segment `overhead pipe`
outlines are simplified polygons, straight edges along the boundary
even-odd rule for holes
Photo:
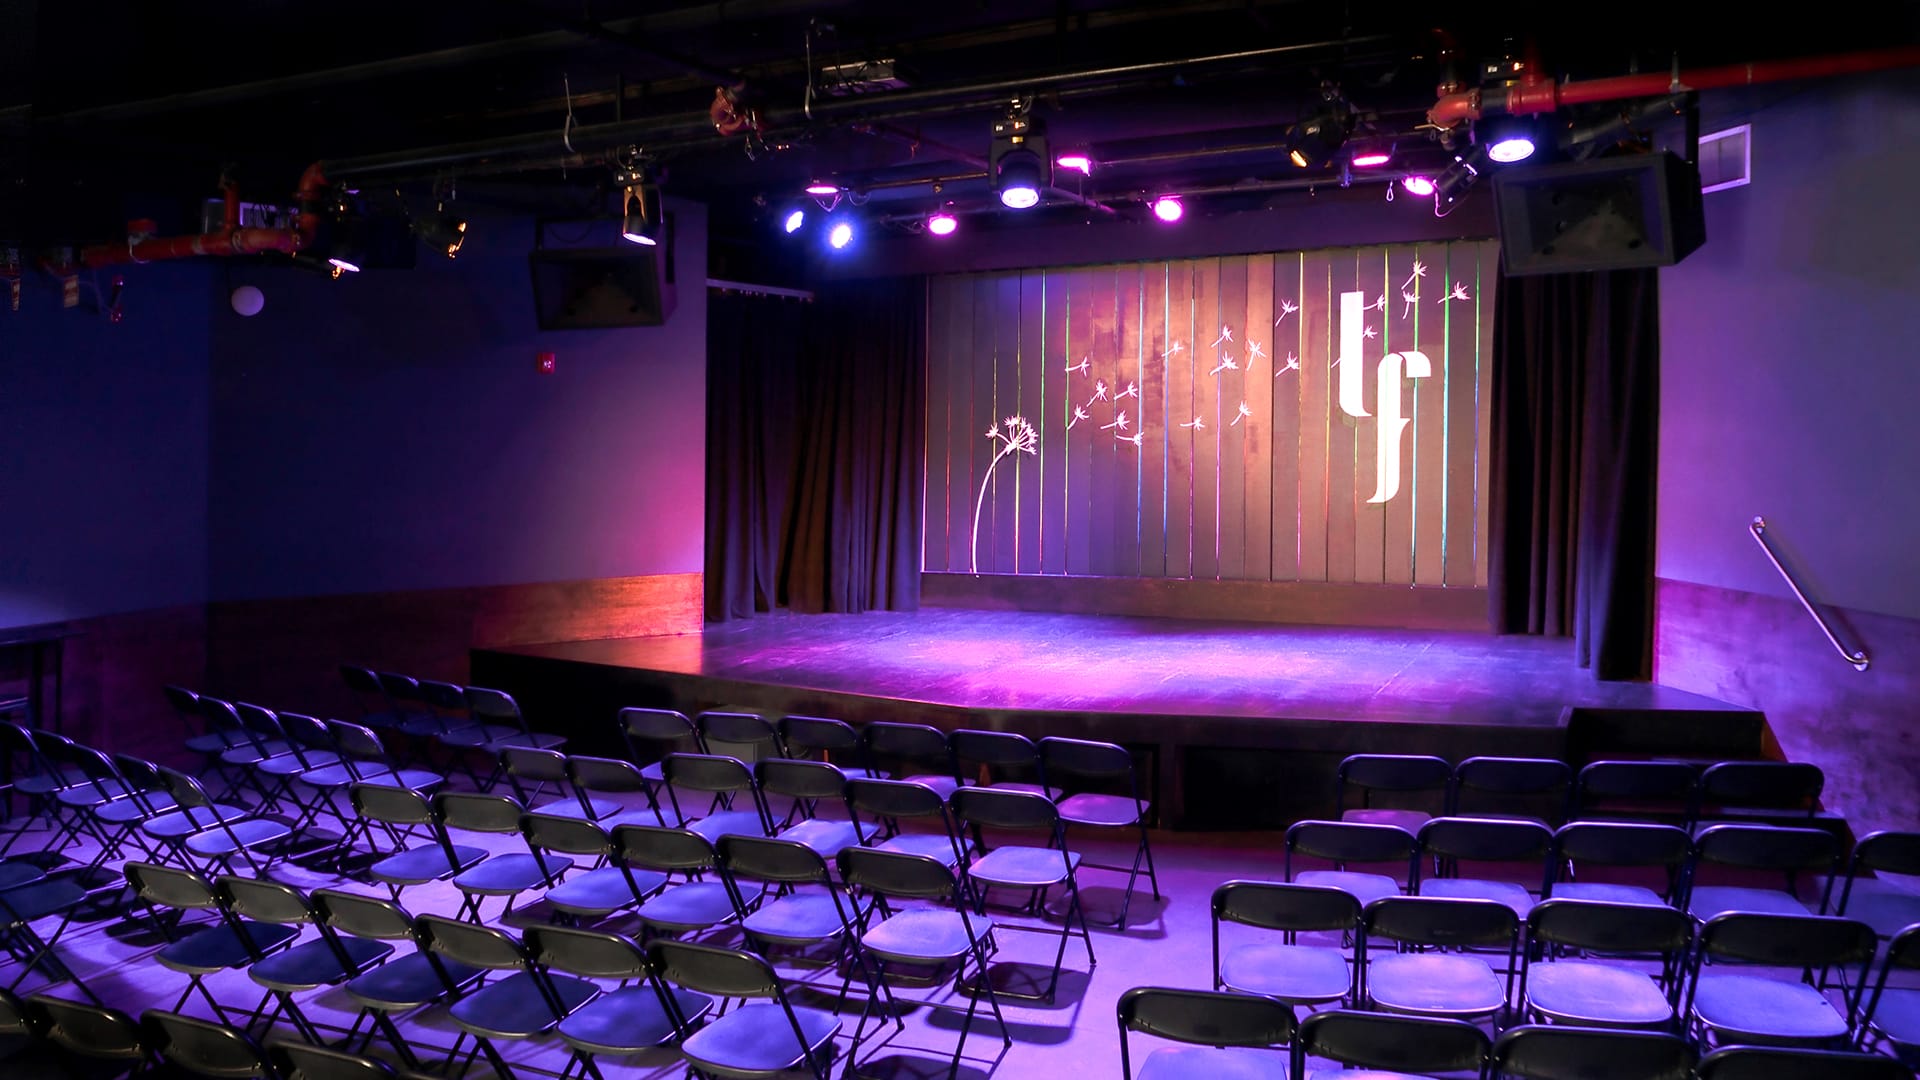
[[[327,181],[319,162],[304,171],[295,195],[301,206],[293,228],[283,229],[241,227],[240,202],[238,187],[230,180],[223,180],[223,218],[221,228],[205,234],[169,237],[146,236],[132,228],[125,243],[84,247],[78,256],[82,265],[92,268],[124,263],[140,263],[200,256],[233,256],[277,252],[291,255],[311,245],[318,231],[325,202]]]
[[[1476,88],[1443,94],[1428,112],[1428,122],[1444,130],[1493,112],[1523,115],[1550,113],[1569,106],[1674,93],[1683,90],[1719,89],[1782,81],[1866,73],[1920,65],[1920,45],[1850,53],[1743,63],[1671,73],[1651,73],[1563,83],[1532,73],[1513,85]]]

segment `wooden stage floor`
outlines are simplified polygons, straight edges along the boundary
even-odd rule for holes
[[[834,716],[857,723],[883,718],[1103,739],[1158,751],[1162,787],[1180,782],[1181,761],[1278,751],[1332,761],[1349,752],[1432,752],[1453,758],[1479,753],[1580,757],[1580,717],[1627,717],[1626,725],[1681,750],[1697,742],[1710,754],[1758,744],[1758,716],[1719,701],[1651,684],[1599,682],[1574,665],[1571,641],[1485,634],[1191,621],[1114,616],[928,609],[915,613],[776,615],[711,627],[697,635],[560,643],[474,651],[472,679],[513,692],[536,725],[570,732],[583,752],[613,751],[612,716],[623,704],[674,707],[690,712],[717,706]]]

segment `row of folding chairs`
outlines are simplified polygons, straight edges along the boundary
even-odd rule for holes
[[[1687,1040],[1673,1034],[1561,1025],[1521,1025],[1492,1038],[1478,1026],[1462,1020],[1331,1009],[1299,1018],[1290,1006],[1270,998],[1227,992],[1145,986],[1123,992],[1116,1007],[1123,1078],[1254,1076],[1336,1076],[1340,1073],[1307,1072],[1309,1063],[1325,1059],[1345,1068],[1392,1071],[1367,1075],[1449,1074],[1533,1080],[1778,1080],[1811,1076],[1826,1080],[1912,1080],[1913,1071],[1890,1056],[1852,1051],[1742,1045],[1720,1048],[1701,1056]],[[1136,1072],[1132,1035],[1153,1036],[1158,1048],[1142,1056]]]
[[[1669,822],[1690,828],[1716,818],[1804,821],[1816,816],[1825,778],[1818,766],[1800,762],[1740,760],[1708,763],[1674,760],[1597,760],[1575,771],[1567,762],[1549,758],[1475,756],[1453,763],[1434,755],[1368,754],[1348,755],[1338,766],[1334,781],[1334,816],[1341,819],[1394,824],[1413,830],[1429,816],[1527,812],[1553,825],[1570,820],[1619,817]]]

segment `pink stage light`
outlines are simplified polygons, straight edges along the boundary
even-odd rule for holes
[[[1166,223],[1178,222],[1184,214],[1184,207],[1178,195],[1163,195],[1152,202],[1152,211],[1159,220]]]
[[[1070,153],[1061,155],[1055,160],[1058,168],[1080,171],[1084,175],[1090,175],[1092,161],[1088,155],[1081,153]]]
[[[1416,175],[1406,177],[1401,181],[1403,189],[1413,196],[1420,197],[1431,196],[1435,190],[1435,183],[1430,177]]]
[[[841,190],[839,185],[823,181],[816,181],[804,189],[807,194],[817,196],[830,196],[839,194]]]
[[[1386,164],[1391,160],[1391,154],[1383,151],[1373,151],[1354,155],[1350,163],[1355,167],[1364,168],[1375,167]]]
[[[936,236],[945,236],[950,235],[956,231],[958,223],[957,218],[949,213],[942,212],[931,215],[927,221],[927,228],[930,233]]]

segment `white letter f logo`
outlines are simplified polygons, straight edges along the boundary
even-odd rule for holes
[[[1402,379],[1423,378],[1433,374],[1429,358],[1421,352],[1410,350],[1386,355],[1377,366],[1377,403],[1380,413],[1377,424],[1377,488],[1368,503],[1384,503],[1397,496],[1400,480],[1400,439],[1411,418],[1402,416],[1400,386]],[[1348,291],[1340,296],[1340,374],[1337,399],[1342,410],[1356,419],[1368,416],[1362,399],[1363,387],[1360,354],[1362,348],[1365,293]]]

